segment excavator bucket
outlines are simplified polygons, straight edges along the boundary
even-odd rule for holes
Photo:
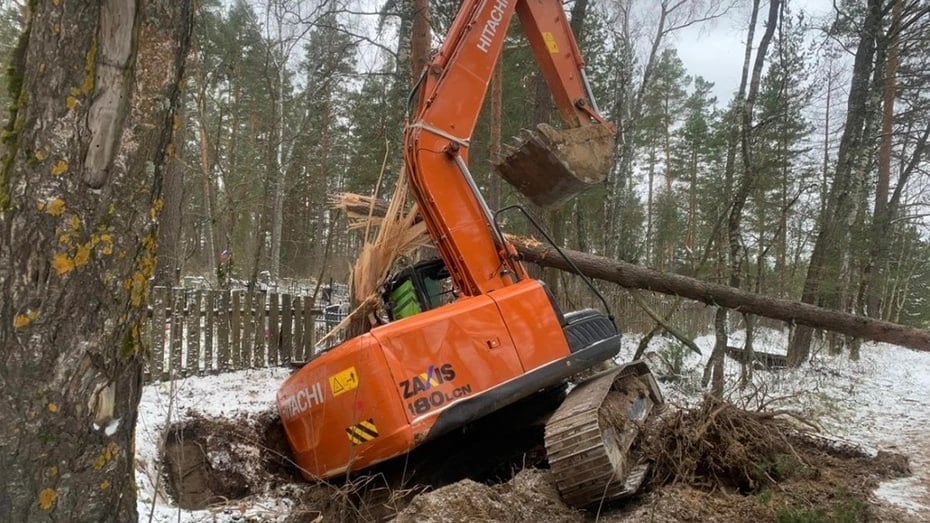
[[[544,207],[553,207],[561,204],[590,187],[605,180],[612,165],[614,142],[613,132],[606,126],[598,124],[568,129],[556,129],[546,124],[538,124],[536,131],[524,130],[516,146],[509,146],[501,163],[495,166],[500,175],[535,204]]]

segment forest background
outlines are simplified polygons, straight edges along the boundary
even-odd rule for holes
[[[0,467],[11,480],[0,485],[0,502],[7,520],[44,519],[52,509],[60,520],[136,520],[133,440],[148,350],[145,332],[151,284],[247,288],[273,287],[289,282],[344,282],[363,241],[330,199],[344,190],[387,199],[401,170],[401,142],[411,85],[459,6],[450,0],[388,0],[383,3],[338,0],[134,1],[3,0],[0,4],[0,53],[7,64],[0,138],[0,413]],[[566,4],[601,110],[619,129],[610,179],[558,210],[531,209],[560,244],[579,251],[766,294],[925,328],[930,324],[930,175],[925,153],[930,127],[930,4],[925,0],[767,0],[576,0]],[[470,148],[471,170],[494,209],[523,201],[489,169],[505,138],[539,122],[557,122],[551,99],[517,25],[513,24]],[[737,87],[713,86],[683,62],[699,45],[681,34],[723,32],[743,43],[719,52],[719,67],[736,67]],[[744,321],[746,352],[752,343],[752,317],[715,307],[702,323],[715,332],[711,394],[721,395],[728,332]],[[588,294],[566,273],[550,270],[540,273],[564,305],[585,306]],[[795,367],[809,360],[812,328],[791,324],[786,360]],[[858,357],[858,341],[835,335],[824,337],[830,350]],[[506,231],[523,236],[536,234],[523,221],[509,219]],[[601,281],[614,300],[626,292]]]
[[[930,326],[930,178],[924,152],[930,129],[930,97],[925,87],[930,73],[930,8],[918,0],[761,3],[757,0],[576,0],[567,4],[600,108],[620,129],[610,180],[555,211],[533,210],[561,245],[759,292],[917,326]],[[423,0],[388,0],[383,3],[336,0],[205,0],[198,6],[172,154],[164,179],[156,284],[173,285],[183,277],[197,277],[213,285],[272,283],[285,278],[344,282],[362,239],[331,206],[331,197],[344,191],[387,196],[401,169],[401,141],[411,83],[419,68],[410,61],[414,14],[425,12]],[[491,172],[491,160],[500,154],[501,140],[539,122],[559,122],[518,23],[513,24],[470,150],[471,169],[494,208],[522,202],[520,195]],[[721,89],[687,68],[675,46],[687,46],[686,56],[700,55],[701,36],[721,34],[750,46],[726,49],[713,73],[729,66],[740,84]],[[10,53],[23,22],[23,7],[14,1],[4,7],[0,21],[0,53]],[[430,47],[436,49],[459,5],[455,1],[429,2]],[[524,222],[509,222],[508,232],[533,235]],[[564,285],[564,276],[545,274],[554,289]]]

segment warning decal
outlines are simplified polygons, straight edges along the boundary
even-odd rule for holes
[[[328,379],[333,396],[335,397],[341,394],[354,389],[358,387],[358,376],[354,367],[350,367],[346,369],[330,376]]]
[[[370,418],[366,421],[362,421],[355,425],[345,429],[349,440],[355,445],[359,445],[372,440],[378,437],[378,430],[372,418]]]
[[[557,54],[559,51],[558,45],[552,32],[543,32],[543,38],[546,45],[551,55],[552,54]]]

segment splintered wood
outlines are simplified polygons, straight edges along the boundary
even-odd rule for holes
[[[395,261],[403,256],[411,255],[417,249],[431,244],[425,224],[418,219],[418,209],[415,203],[407,207],[408,187],[406,177],[401,174],[398,178],[391,201],[385,208],[378,199],[345,193],[334,198],[335,206],[345,211],[355,229],[365,229],[365,238],[360,254],[353,267],[351,275],[352,288],[351,292],[352,312],[319,342],[322,342],[346,330],[349,337],[368,332],[372,325],[369,316],[375,312],[379,302],[379,287],[387,277]],[[368,238],[370,229],[377,226],[377,233],[373,241]]]

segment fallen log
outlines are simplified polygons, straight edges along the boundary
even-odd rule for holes
[[[917,350],[930,352],[930,331],[823,308],[795,301],[760,295],[731,287],[671,273],[662,272],[629,263],[568,249],[561,249],[585,276],[614,283],[626,288],[647,290],[669,295],[679,296],[708,304],[836,332],[847,335],[904,346]],[[574,273],[572,266],[553,248],[536,240],[508,235],[507,239],[511,242],[525,261]],[[378,218],[384,216],[385,202],[376,199],[374,210],[369,209],[371,198],[352,194],[344,194],[337,197],[338,205],[356,219]]]
[[[760,295],[724,285],[710,283],[694,278],[653,270],[633,264],[572,250],[563,249],[566,255],[578,268],[586,276],[614,283],[626,288],[642,289],[670,295],[675,295],[713,305],[785,321],[797,323],[876,341],[882,341],[922,351],[930,351],[930,331],[823,308],[795,301]],[[524,259],[542,266],[574,272],[570,264],[550,246],[531,239],[516,237],[507,237]]]

